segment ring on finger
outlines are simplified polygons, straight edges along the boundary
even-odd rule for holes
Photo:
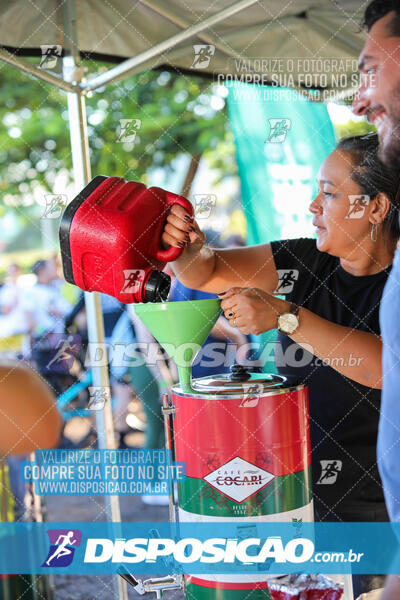
[[[236,318],[234,318],[232,322],[232,326],[235,327],[236,327]]]

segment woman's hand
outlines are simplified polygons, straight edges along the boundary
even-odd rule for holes
[[[185,248],[185,254],[195,254],[199,252],[205,243],[205,235],[200,229],[194,218],[187,213],[184,208],[176,204],[171,207],[169,212],[161,239],[162,243],[165,247],[172,246],[181,248]]]
[[[290,308],[290,304],[258,288],[247,288],[233,287],[226,292],[218,294],[222,300],[221,307],[231,326],[236,327],[244,334],[251,334],[258,335],[261,333],[277,327],[278,316]]]

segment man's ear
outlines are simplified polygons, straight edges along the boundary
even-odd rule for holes
[[[383,222],[387,215],[390,209],[390,200],[388,196],[384,192],[380,192],[370,201],[370,207],[369,220],[371,223],[375,223],[379,224]]]

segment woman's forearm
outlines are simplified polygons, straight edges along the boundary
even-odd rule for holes
[[[362,331],[336,324],[319,316],[305,308],[300,307],[299,316],[299,325],[294,333],[290,335],[291,339],[321,360],[345,376],[365,386],[378,389],[382,389],[382,370],[381,366],[382,344],[380,337],[375,334]],[[221,307],[232,326],[237,327],[242,333],[256,335],[277,328],[279,316],[289,311],[290,303],[260,289],[254,288],[232,288],[227,292],[220,295],[222,299]]]
[[[299,326],[295,333],[290,336],[297,343],[313,353],[317,357],[345,376],[365,386],[378,389],[382,389],[382,369],[381,365],[382,343],[380,337],[375,334],[357,330],[333,323],[304,308],[300,308],[299,319]]]
[[[271,246],[267,244],[229,249],[215,249],[203,246],[207,238],[194,219],[188,215],[180,205],[173,205],[170,210],[161,240],[162,248],[174,247],[183,249],[181,256],[172,265],[172,269],[180,281],[187,287],[213,293],[219,293],[233,286],[254,286],[271,292],[275,289],[278,282],[278,277],[272,252]]]
[[[215,268],[215,264],[216,260],[215,255],[212,249],[208,247],[203,247],[200,251],[195,253],[185,252],[178,259],[172,263],[172,268],[179,281],[189,288],[201,290],[206,283],[211,279]]]

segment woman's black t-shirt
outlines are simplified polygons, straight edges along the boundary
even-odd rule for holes
[[[309,387],[310,415],[314,504],[318,518],[324,520],[385,520],[384,498],[381,481],[377,470],[376,449],[381,390],[366,387],[344,376],[333,368],[335,361],[342,360],[332,347],[330,354],[330,366],[325,365],[309,352],[302,349],[288,337],[278,333],[278,341],[281,345],[280,353],[274,352],[279,374],[294,376]],[[272,242],[271,246],[279,279],[277,293],[284,294],[286,299],[304,307],[331,322],[379,335],[379,304],[390,268],[373,275],[363,276],[353,276],[342,268],[338,258],[317,250],[315,239],[302,238]],[[354,366],[362,357],[355,354],[349,360]]]

